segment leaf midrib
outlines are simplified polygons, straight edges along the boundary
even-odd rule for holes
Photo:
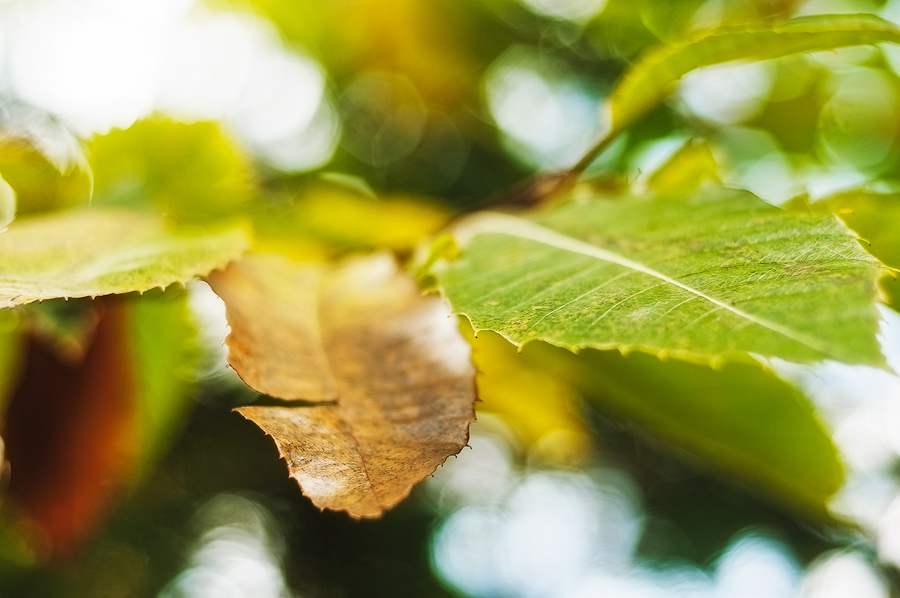
[[[324,318],[321,297],[325,275],[320,272],[316,279],[316,287],[312,296],[315,303],[313,312],[316,316],[314,321],[316,339],[322,351],[322,362],[335,403],[330,407],[340,412],[340,417],[346,426],[348,434],[354,443],[365,478],[368,483],[368,487],[377,505],[383,510],[385,505],[381,498],[369,472],[365,454],[362,449],[359,439],[343,405],[341,388],[331,363],[331,356],[327,350],[321,324]]]
[[[474,236],[485,233],[503,235],[540,243],[547,246],[600,260],[651,276],[681,289],[743,319],[782,335],[789,339],[802,344],[826,356],[833,354],[829,346],[819,340],[787,327],[764,319],[742,310],[681,282],[663,273],[623,256],[523,219],[498,213],[485,213],[463,224],[456,229],[455,235],[460,246],[465,247]]]

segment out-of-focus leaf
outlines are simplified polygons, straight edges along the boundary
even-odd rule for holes
[[[16,211],[16,196],[15,192],[4,179],[0,176],[0,229],[4,228],[14,220]]]
[[[543,441],[561,439],[568,445],[561,451],[545,451],[545,456],[559,456],[564,463],[588,447],[588,432],[578,413],[580,395],[565,378],[555,376],[545,368],[522,357],[515,346],[496,334],[482,333],[475,337],[467,321],[463,320],[460,327],[472,347],[472,357],[477,371],[476,378],[479,401],[477,407],[478,413],[487,412],[501,416],[517,431],[526,445],[534,447]]]
[[[880,286],[884,294],[884,302],[896,311],[900,312],[900,273],[889,273],[880,280]]]
[[[0,310],[0,414],[5,409],[11,391],[18,378],[19,370],[21,366],[23,351],[23,339],[20,328],[19,315],[7,310]],[[3,461],[0,457],[0,466]]]
[[[324,403],[320,405],[250,406],[238,410],[274,438],[294,477],[317,507],[348,511],[353,517],[376,517],[406,496],[413,485],[434,471],[449,455],[458,453],[466,443],[475,400],[472,367],[467,346],[439,298],[423,297],[412,280],[397,271],[392,259],[382,256],[353,261],[337,267],[296,263],[275,255],[250,256],[210,276],[209,283],[225,302],[232,333],[228,336],[229,362],[252,388],[275,396]]]
[[[198,358],[194,327],[190,321],[184,292],[167,292],[150,296],[102,299],[94,301],[44,303],[38,307],[0,312],[0,320],[5,325],[18,315],[26,324],[28,341],[8,344],[17,352],[10,361],[3,358],[8,349],[7,341],[23,339],[18,327],[16,339],[7,339],[5,328],[0,331],[0,368],[24,362],[24,373],[11,379],[17,385],[4,426],[10,445],[12,509],[5,514],[13,519],[13,529],[20,529],[29,550],[64,558],[76,551],[108,514],[115,494],[142,480],[183,416],[193,385],[191,380]],[[48,326],[47,320],[73,320],[80,318],[89,329],[78,334],[85,350],[74,353],[63,340],[73,334],[67,325]],[[53,305],[77,305],[76,315],[49,308]]]
[[[419,0],[357,0],[353,2],[319,2],[315,0],[252,0],[252,4],[267,14],[289,38],[310,48],[325,65],[334,78],[339,80],[368,70],[401,73],[409,78],[428,103],[449,107],[457,107],[463,103],[473,104],[477,98],[478,72],[461,37],[469,33],[464,25],[468,14],[478,4],[473,3],[463,9],[458,2],[423,2]]]
[[[770,497],[796,511],[817,519],[827,518],[826,502],[842,484],[843,469],[832,441],[807,399],[793,387],[776,376],[771,370],[752,360],[725,363],[718,369],[674,359],[662,360],[638,351],[623,357],[618,351],[584,350],[577,354],[542,342],[525,344],[518,356],[520,369],[539,370],[572,385],[591,403],[607,414],[628,420],[638,428],[689,452],[715,471],[748,484],[757,492]],[[481,332],[478,337],[494,338],[494,342],[504,342],[493,333]]]
[[[813,212],[832,211],[860,236],[864,248],[881,261],[895,270],[886,274],[880,285],[885,293],[885,301],[896,310],[900,310],[900,284],[897,280],[900,275],[900,194],[881,194],[863,191],[852,191],[838,194],[808,206]]]
[[[139,208],[153,206],[164,214],[182,221],[204,221],[231,215],[242,208],[253,195],[251,170],[248,161],[214,123],[185,124],[161,120],[144,120],[125,130],[116,130],[92,140],[89,149],[94,174],[95,192],[94,205]]]
[[[91,174],[86,164],[75,162],[68,164],[56,164],[28,139],[23,137],[13,135],[4,137],[0,141],[0,174],[15,192],[15,211],[20,215],[51,211],[82,205],[87,205],[91,197]]]
[[[393,197],[378,199],[368,197],[342,189],[316,187],[301,196],[294,205],[286,208],[275,207],[256,212],[254,218],[257,234],[255,246],[262,251],[270,250],[282,252],[309,259],[324,255],[339,255],[348,251],[387,249],[398,251],[409,251],[423,238],[438,231],[449,220],[450,215],[435,204],[411,198]]]
[[[44,536],[43,552],[52,552],[57,559],[71,556],[101,521],[115,493],[129,476],[137,446],[135,438],[135,372],[131,354],[128,349],[127,302],[114,297],[97,304],[99,319],[89,348],[82,362],[74,364],[60,360],[53,350],[33,336],[28,342],[23,375],[4,420],[3,435],[11,468],[7,500],[29,520],[36,522]]]
[[[647,182],[648,187],[656,193],[660,195],[676,196],[685,195],[695,190],[706,181],[719,181],[718,170],[714,157],[707,143],[688,143],[677,151],[666,163],[650,176]]]
[[[839,194],[818,202],[811,204],[810,208],[814,211],[820,211],[824,208],[837,214],[862,240],[862,244],[871,254],[890,267],[900,269],[900,194],[881,194],[863,191],[853,191]]]
[[[243,253],[250,241],[241,227],[195,234],[175,233],[167,229],[158,217],[147,214],[117,210],[91,209],[17,220],[0,237],[0,308],[44,299],[94,296],[147,290],[189,280],[223,266]]]
[[[884,367],[885,361],[875,337],[878,327],[876,280],[884,270],[835,217],[792,214],[766,204],[748,192],[709,187],[675,201],[665,197],[597,197],[572,200],[526,218],[487,213],[475,215],[451,231],[462,251],[460,258],[435,262],[432,271],[454,311],[468,316],[477,330],[495,330],[519,345],[531,340],[542,340],[574,350],[585,348],[636,350],[708,364],[749,352],[803,362],[830,359]]]
[[[155,461],[183,420],[189,406],[200,356],[196,328],[191,320],[186,293],[171,290],[156,296],[145,295],[131,302],[129,326],[130,353],[133,357],[136,376],[135,398],[140,436],[140,452],[135,479],[139,481]]]
[[[799,18],[782,23],[763,26],[726,28],[699,32],[680,43],[661,47],[648,53],[623,76],[607,101],[611,120],[609,138],[627,129],[641,117],[664,100],[672,90],[673,84],[690,71],[706,66],[737,60],[759,60],[772,59],[796,53],[826,50],[847,46],[873,44],[884,42],[900,43],[900,28],[890,22],[869,14],[853,15],[822,15]]]

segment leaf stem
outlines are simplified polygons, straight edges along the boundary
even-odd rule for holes
[[[568,170],[567,175],[571,180],[573,185],[587,169],[611,144],[619,135],[623,131],[620,129],[611,129],[591,148],[587,152],[577,163]]]

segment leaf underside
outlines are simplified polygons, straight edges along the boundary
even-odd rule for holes
[[[703,464],[731,479],[749,483],[755,491],[815,520],[828,520],[827,502],[843,483],[843,469],[836,448],[809,401],[796,389],[758,362],[729,362],[716,369],[675,359],[663,361],[639,351],[624,357],[617,351],[584,350],[577,354],[539,341],[524,346],[518,355],[523,368],[538,368],[572,386],[600,411],[631,423],[639,430],[681,448],[702,459]],[[476,350],[483,337],[487,343],[494,334],[483,332],[475,342]]]
[[[0,237],[0,307],[8,307],[51,298],[71,298],[145,291],[189,280],[223,266],[243,253],[249,243],[246,232],[236,228],[210,233],[186,235],[170,232],[158,217],[143,213],[114,210],[90,209],[17,220]]]
[[[751,353],[802,363],[828,359],[885,367],[877,340],[876,280],[884,268],[863,250],[845,227],[834,217],[791,214],[766,204],[748,192],[709,187],[684,198],[629,197],[570,201],[526,219],[496,214],[480,214],[460,224],[454,233],[463,255],[458,259],[438,262],[433,273],[455,312],[467,315],[477,330],[496,330],[519,345],[530,340],[542,340],[576,351],[583,348],[638,350],[710,364]]]
[[[435,297],[423,297],[414,281],[400,273],[387,255],[352,261],[339,266],[296,263],[274,254],[249,256],[210,276],[209,283],[226,303],[226,314],[232,330],[228,338],[229,362],[253,389],[275,396],[324,403],[320,405],[248,406],[237,410],[273,437],[301,489],[318,507],[346,511],[354,517],[376,517],[408,495],[412,486],[434,471],[448,456],[459,452],[468,441],[468,425],[474,416],[474,373],[467,346],[443,302]]]
[[[761,27],[738,27],[699,32],[681,43],[661,47],[649,53],[623,76],[610,97],[611,129],[615,132],[623,131],[660,102],[671,92],[672,84],[691,71],[702,67],[738,60],[759,60],[772,59],[798,53],[833,49],[841,47],[889,42],[900,43],[900,29],[895,24],[870,14],[839,14],[804,17],[778,24]]]

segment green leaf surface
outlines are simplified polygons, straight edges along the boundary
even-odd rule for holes
[[[137,377],[136,400],[138,423],[136,427],[142,434],[136,482],[147,474],[185,418],[195,384],[200,355],[196,328],[192,321],[186,292],[171,290],[156,296],[145,295],[136,299],[130,306],[130,343]]]
[[[116,210],[88,209],[17,220],[0,237],[0,308],[52,298],[70,298],[145,291],[202,276],[238,257],[250,244],[242,227],[192,234],[176,233],[168,229],[158,217],[148,214]]]
[[[95,183],[94,206],[112,206],[136,209],[151,207],[179,221],[200,222],[227,217],[243,210],[253,197],[253,177],[249,161],[223,133],[216,124],[207,122],[189,124],[153,119],[138,122],[125,130],[114,130],[93,140],[89,148]]]
[[[517,355],[515,347],[489,332],[482,332],[472,342],[476,354],[484,344],[497,350],[498,343],[506,345],[507,359],[518,359],[519,369],[541,373],[572,387],[601,412],[632,424],[635,428],[684,450],[718,473],[747,484],[755,491],[815,519],[827,519],[826,501],[843,483],[843,468],[831,439],[808,400],[795,388],[779,378],[768,368],[752,360],[728,363],[717,369],[674,359],[664,361],[641,352],[624,356],[616,351],[583,350],[578,354],[541,342],[528,343]]]
[[[769,205],[745,191],[709,187],[682,198],[633,196],[572,200],[526,218],[490,213],[476,214],[452,230],[462,256],[435,262],[431,272],[456,313],[468,315],[476,330],[495,330],[519,345],[531,340],[542,340],[573,350],[585,348],[636,350],[708,364],[749,353],[804,363],[827,359],[880,366],[886,365],[876,339],[878,322],[876,281],[884,267],[861,248],[855,237],[833,216],[795,215]]]
[[[828,50],[840,47],[888,42],[900,43],[900,29],[894,24],[870,14],[844,15],[806,16],[778,24],[755,27],[739,27],[700,31],[680,43],[661,47],[646,54],[619,82],[609,99],[611,118],[611,137],[626,129],[642,116],[664,100],[681,77],[695,69],[736,60],[761,60],[777,58],[797,53]]]

